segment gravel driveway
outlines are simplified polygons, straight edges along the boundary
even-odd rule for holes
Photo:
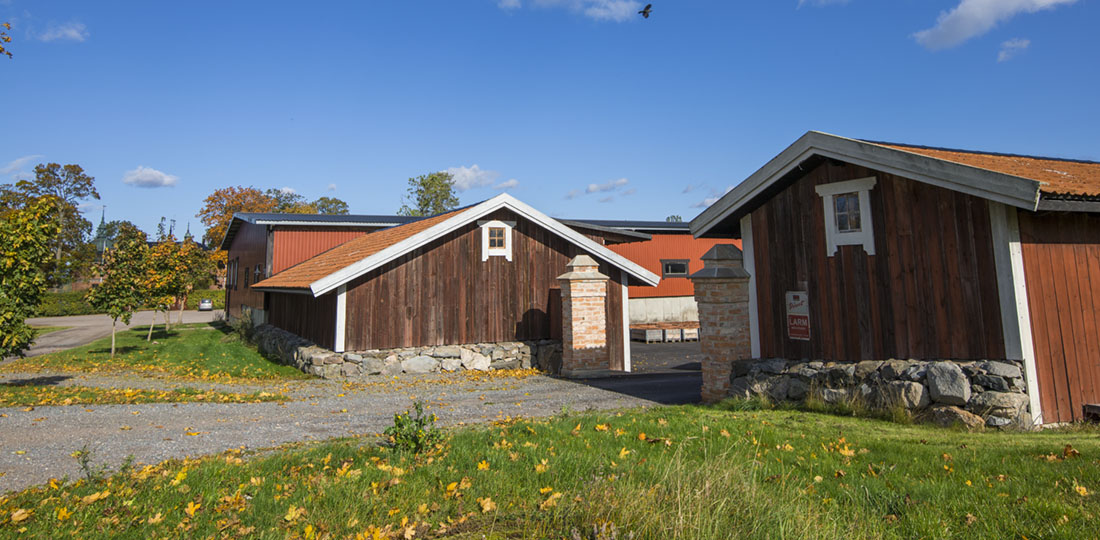
[[[445,425],[480,422],[506,417],[555,415],[565,410],[578,411],[697,402],[702,378],[696,373],[681,374],[634,375],[587,381],[570,381],[543,376],[473,383],[461,375],[436,375],[417,380],[378,379],[378,385],[358,386],[318,380],[289,383],[287,393],[297,400],[284,403],[231,404],[205,403],[36,407],[29,412],[21,408],[0,408],[0,493],[42,483],[53,477],[79,477],[79,468],[70,454],[86,444],[95,452],[96,462],[116,467],[130,454],[140,463],[156,463],[166,459],[211,454],[238,447],[261,448],[285,443],[380,432],[392,422],[392,414],[408,409],[414,399],[424,399]],[[119,386],[160,386],[165,382],[146,379],[124,380],[82,376],[62,382],[86,385]]]

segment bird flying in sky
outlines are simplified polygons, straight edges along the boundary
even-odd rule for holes
[[[644,18],[648,19],[652,11],[652,4],[648,4],[644,7],[645,8],[637,13],[641,14]]]

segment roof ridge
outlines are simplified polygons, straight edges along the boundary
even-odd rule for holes
[[[971,154],[984,155],[1000,157],[1010,157],[1051,161],[1056,161],[1096,165],[1100,165],[1100,161],[1082,159],[1045,156],[1011,153],[964,149],[923,145],[865,139],[858,139],[859,141],[877,145],[920,149]]]

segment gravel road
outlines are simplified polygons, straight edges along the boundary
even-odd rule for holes
[[[386,381],[380,385],[360,387],[320,380],[290,383],[288,394],[297,400],[283,403],[233,404],[164,404],[37,407],[28,412],[21,408],[0,408],[0,493],[46,482],[50,477],[79,477],[79,468],[70,454],[86,444],[95,452],[96,462],[116,467],[130,454],[140,463],[155,463],[172,458],[210,454],[237,447],[262,448],[293,442],[379,432],[392,422],[392,414],[408,409],[414,399],[426,400],[445,425],[487,421],[508,416],[537,417],[557,414],[565,410],[578,411],[697,402],[702,378],[697,373],[636,375],[586,381],[571,381],[544,376],[473,383],[461,375],[433,375],[420,380]],[[139,387],[141,380],[104,379],[97,384],[96,377],[82,376],[64,381],[83,385]],[[163,380],[143,384],[162,385]]]

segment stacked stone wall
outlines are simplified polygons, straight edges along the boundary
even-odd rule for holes
[[[369,350],[338,353],[320,347],[294,334],[270,325],[262,325],[252,330],[251,339],[263,354],[281,363],[294,366],[306,373],[328,379],[346,379],[377,375],[391,376],[405,373],[414,374],[448,372],[466,370],[485,371],[502,369],[538,368],[552,372],[561,362],[562,347],[560,341],[552,340],[488,343]]]

